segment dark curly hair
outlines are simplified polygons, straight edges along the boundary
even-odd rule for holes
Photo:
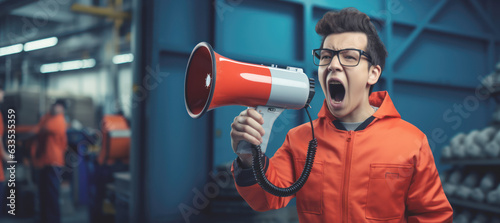
[[[328,11],[316,25],[315,29],[318,34],[323,37],[321,47],[322,48],[325,40],[328,35],[332,34],[348,32],[361,32],[366,34],[368,41],[366,51],[372,58],[371,65],[379,65],[382,71],[384,70],[385,62],[388,53],[387,52],[385,46],[378,35],[377,30],[367,15],[354,8],[350,7],[351,8],[346,8],[339,11]],[[370,93],[372,92],[373,84],[370,88]]]

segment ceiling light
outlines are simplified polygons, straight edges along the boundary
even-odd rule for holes
[[[82,60],[82,68],[90,68],[94,67],[96,63],[95,59],[91,59],[93,58],[89,59]]]
[[[0,56],[2,56],[14,54],[21,52],[23,48],[23,44],[16,44],[14,45],[8,46],[0,48]]]
[[[61,62],[61,66],[60,71],[65,71],[72,70],[81,69],[83,65],[83,62],[80,60],[75,60],[73,61]]]
[[[34,41],[28,42],[24,45],[24,51],[31,51],[45,48],[55,46],[58,42],[58,38],[56,37],[49,37],[51,38],[47,38]]]
[[[114,56],[112,60],[114,64],[119,64],[128,63],[132,62],[134,58],[132,53],[127,53],[129,54],[122,54]]]
[[[76,70],[79,69],[91,68],[95,66],[97,64],[96,63],[95,59],[91,58],[90,59],[78,60],[68,61],[64,62],[54,63],[45,64],[41,65],[40,70],[41,73],[50,73],[62,71]]]
[[[51,63],[49,64],[43,64],[40,68],[40,72],[43,73],[49,73],[56,72],[60,71],[60,63]]]

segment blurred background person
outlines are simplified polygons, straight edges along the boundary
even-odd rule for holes
[[[61,169],[64,164],[64,157],[67,147],[66,123],[64,115],[66,104],[64,100],[58,99],[50,108],[50,112],[43,116],[34,130],[33,141],[31,148],[31,160],[33,165],[39,172],[39,179],[38,183],[40,208],[40,216],[41,222],[54,223],[60,222],[60,215],[59,198],[61,179]]]

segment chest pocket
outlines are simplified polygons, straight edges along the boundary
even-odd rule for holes
[[[365,213],[367,219],[380,220],[387,220],[400,218],[403,214],[405,209],[405,199],[409,186],[413,171],[413,166],[410,164],[371,164],[370,169],[370,176],[367,197],[367,201]]]
[[[324,184],[323,163],[315,160],[310,174],[304,186],[298,191],[296,195],[297,201],[297,212],[316,214],[322,214],[323,208],[323,182]],[[305,164],[305,160],[295,160],[295,165],[296,179],[299,178]]]

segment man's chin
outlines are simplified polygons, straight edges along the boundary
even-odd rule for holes
[[[330,104],[328,104],[328,108],[331,114],[337,119],[341,119],[345,117],[347,115],[345,109],[343,108],[338,108],[334,107]]]

